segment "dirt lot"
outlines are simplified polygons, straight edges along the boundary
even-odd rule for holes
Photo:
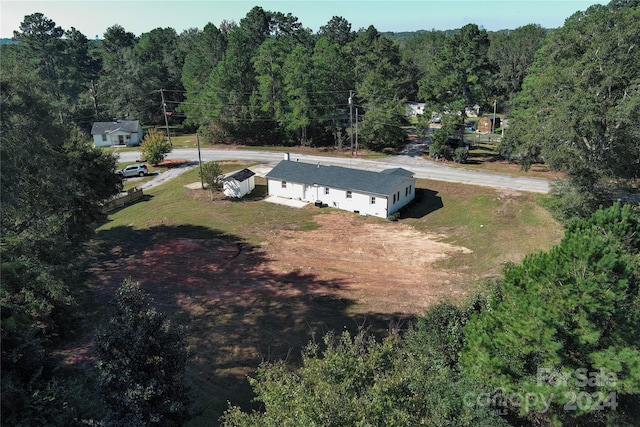
[[[346,328],[353,330],[363,325],[379,330],[423,312],[428,305],[444,297],[454,298],[461,293],[454,284],[457,273],[434,268],[433,263],[455,252],[468,250],[440,242],[441,236],[423,234],[402,223],[381,222],[371,218],[360,218],[349,212],[334,211],[314,216],[319,228],[309,231],[274,230],[263,236],[264,243],[255,247],[203,230],[158,226],[148,230],[131,230],[126,242],[111,248],[108,256],[94,265],[96,303],[100,308],[112,302],[115,290],[125,277],[132,277],[153,297],[159,308],[189,327],[190,343],[196,356],[194,368],[203,389],[215,375],[222,375],[236,385],[262,360],[295,357],[313,334]],[[86,340],[67,349],[71,363],[90,360],[89,344]]]
[[[423,234],[402,223],[363,221],[352,213],[335,211],[317,216],[318,229],[302,232],[279,230],[264,236],[265,243],[252,249],[224,238],[173,238],[164,235],[161,227],[153,234],[147,232],[131,239],[132,243],[112,248],[109,258],[92,269],[104,286],[97,287],[109,293],[127,276],[137,280],[163,305],[178,302],[181,306],[191,299],[218,300],[221,304],[256,293],[272,293],[289,298],[308,296],[320,296],[350,300],[354,306],[351,312],[361,312],[421,314],[431,303],[444,297],[457,298],[461,292],[450,284],[456,281],[456,273],[433,267],[434,263],[442,260],[452,253],[470,250],[441,242],[443,236]],[[109,298],[106,294],[98,299]],[[170,287],[172,291],[163,296]]]
[[[279,274],[296,271],[322,278],[322,281],[340,283],[340,288],[314,291],[327,293],[343,298],[351,299],[358,305],[376,313],[405,313],[420,314],[433,302],[448,297],[454,298],[460,295],[458,288],[450,286],[456,273],[434,268],[434,263],[457,251],[469,252],[468,249],[440,242],[443,236],[425,235],[401,223],[362,223],[352,213],[333,212],[327,215],[319,215],[315,217],[320,226],[317,230],[303,233],[284,232],[278,242],[265,248],[268,260],[267,268]]]

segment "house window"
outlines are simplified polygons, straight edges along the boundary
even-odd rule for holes
[[[349,189],[346,193],[346,198],[350,199],[351,197],[352,199],[352,191],[349,191]]]
[[[396,194],[394,194],[393,197],[393,204],[397,203],[396,202]]]
[[[287,188],[287,183],[286,181],[282,181],[281,186],[283,188]]]
[[[371,204],[375,204],[376,200],[375,196],[371,196],[370,203]]]
[[[405,197],[409,196],[408,195],[408,188],[409,187],[405,188]]]
[[[329,191],[330,191],[329,187],[325,187],[324,192],[325,195],[329,195]]]
[[[102,136],[102,141],[105,142],[107,141],[107,135],[103,133]]]

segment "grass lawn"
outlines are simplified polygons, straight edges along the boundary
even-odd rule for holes
[[[187,424],[192,427],[218,425],[218,418],[227,407],[227,400],[250,409],[252,394],[245,376],[252,374],[259,361],[286,358],[295,362],[303,345],[310,339],[312,330],[339,329],[362,321],[362,315],[379,331],[389,324],[389,317],[374,317],[366,312],[366,307],[357,306],[359,313],[346,300],[311,294],[293,297],[282,293],[296,280],[308,278],[309,287],[329,287],[333,285],[305,273],[303,267],[276,277],[254,272],[259,266],[269,264],[269,258],[241,258],[254,246],[274,244],[292,233],[299,236],[317,229],[316,215],[325,215],[333,209],[297,209],[261,201],[267,189],[263,178],[256,178],[256,189],[246,200],[210,202],[208,192],[188,190],[185,185],[200,181],[195,168],[162,185],[146,190],[144,200],[116,211],[98,229],[94,248],[97,265],[118,273],[142,254],[151,277],[158,269],[192,284],[198,293],[168,287],[157,291],[156,299],[165,311],[179,322],[188,325],[190,345],[195,356],[188,366],[188,376],[198,394],[198,402],[205,414]],[[444,270],[462,273],[463,282],[456,282],[451,286],[472,287],[477,280],[498,275],[505,262],[521,260],[528,253],[547,249],[559,240],[562,234],[561,228],[537,202],[537,194],[511,193],[476,186],[421,180],[417,183],[421,197],[399,222],[425,234],[441,236],[443,241],[470,249],[467,253],[457,253],[437,263]],[[233,269],[194,271],[192,266],[180,264],[180,259],[188,258],[193,239],[223,240],[229,248],[245,248],[240,255],[209,246],[202,251],[213,260],[237,259],[244,264]],[[218,275],[231,280],[237,268],[251,273],[252,281],[263,284],[265,291],[259,294],[248,294],[240,281],[226,293],[218,289],[198,289],[199,278]],[[184,243],[177,251],[166,248],[166,266],[152,263],[161,251],[163,241],[170,239]],[[353,220],[374,227],[394,227],[398,223],[354,215]],[[251,165],[238,162],[220,162],[225,173]],[[111,290],[97,289],[101,282],[95,281],[95,294],[107,295]],[[96,276],[107,272],[95,271]]]
[[[542,196],[531,193],[513,193],[461,184],[419,180],[418,188],[425,188],[443,207],[432,212],[422,218],[405,220],[416,228],[425,232],[436,232],[445,236],[445,241],[471,249],[472,253],[459,253],[443,262],[441,267],[465,272],[479,279],[497,275],[505,262],[517,262],[530,253],[548,249],[561,238],[562,229],[546,210],[539,206],[538,199]]]

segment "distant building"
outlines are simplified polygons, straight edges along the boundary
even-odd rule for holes
[[[495,116],[488,117],[482,117],[478,120],[477,127],[478,131],[484,133],[490,133],[496,129],[501,127],[501,121],[499,117]]]
[[[407,110],[406,114],[410,117],[414,117],[418,115],[422,115],[424,113],[425,103],[411,102],[407,102],[406,105]]]
[[[108,147],[117,145],[132,146],[139,145],[143,137],[143,132],[141,124],[138,120],[131,121],[119,119],[111,122],[94,122],[91,131],[95,147]]]

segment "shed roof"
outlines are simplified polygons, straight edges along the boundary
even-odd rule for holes
[[[413,172],[400,168],[394,168],[379,172],[335,166],[327,166],[302,162],[283,160],[278,163],[270,172],[266,174],[266,178],[276,179],[310,185],[316,184],[322,186],[358,191],[372,194],[387,195],[393,193],[404,180],[413,176]]]
[[[91,133],[93,135],[106,134],[115,132],[119,131],[131,133],[139,132],[141,127],[139,120],[116,120],[118,121],[104,122],[94,122],[92,126]]]
[[[254,175],[256,173],[246,168],[231,174],[224,178],[228,180],[233,179],[239,182],[242,182]]]

